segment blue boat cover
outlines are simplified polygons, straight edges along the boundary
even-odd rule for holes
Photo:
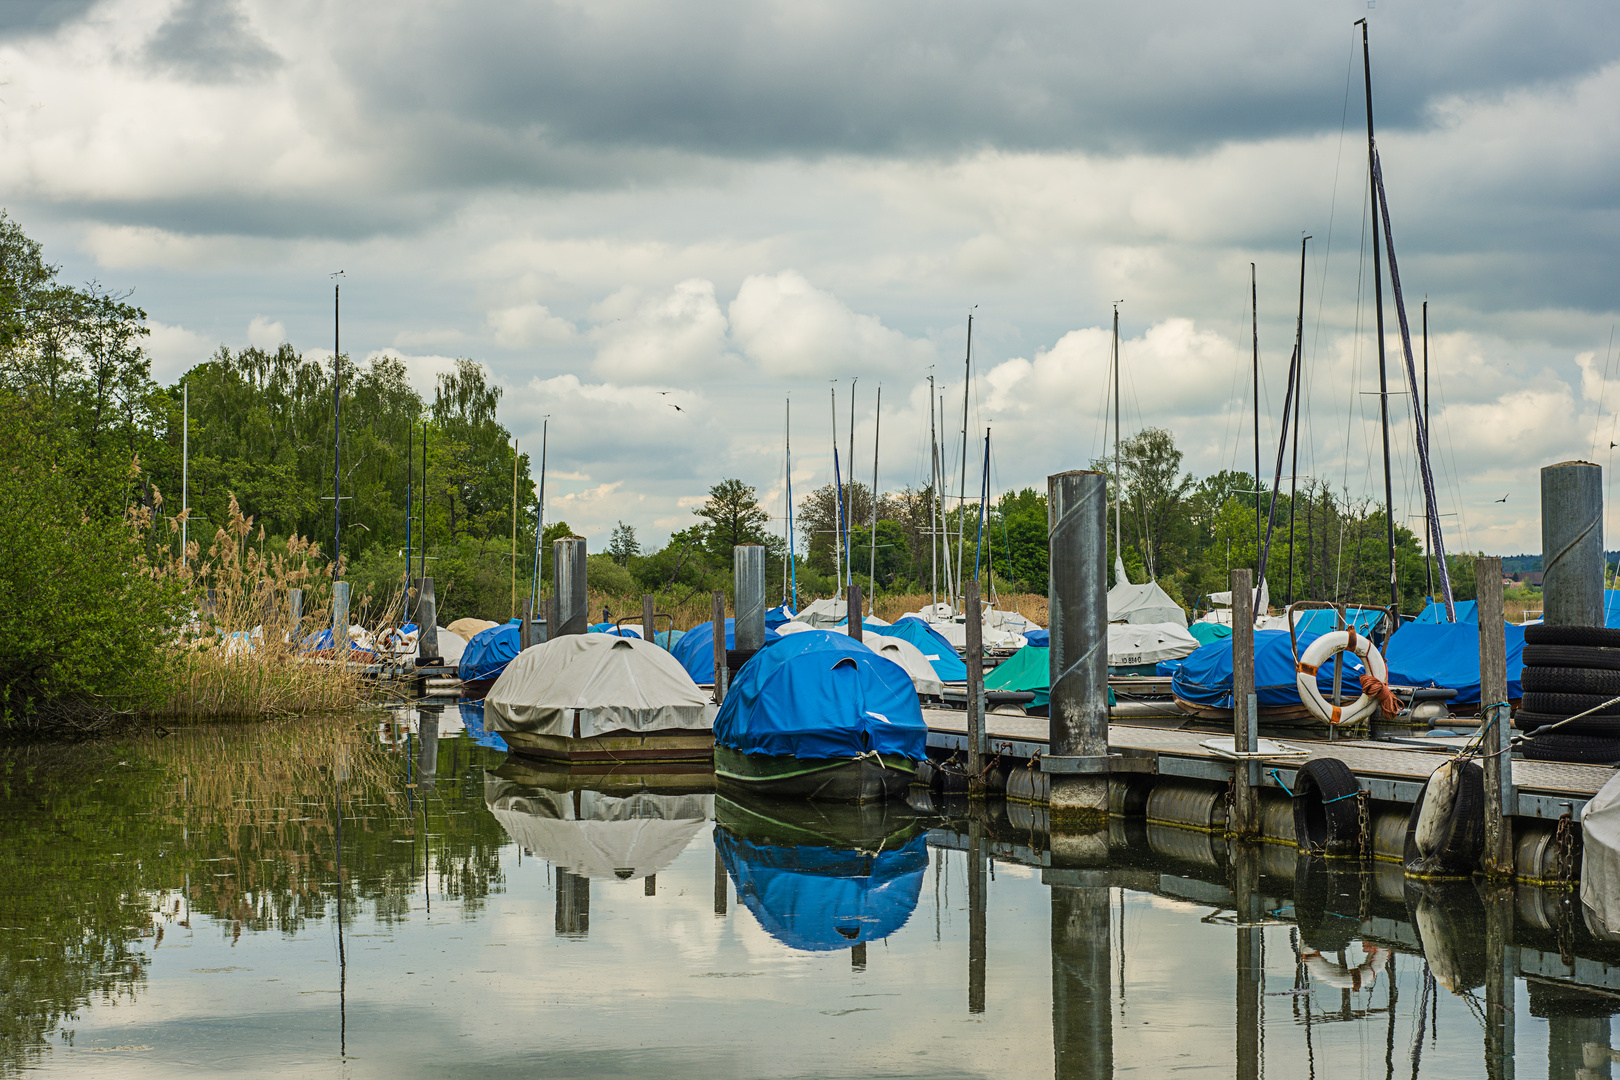
[[[904,617],[887,627],[876,628],[875,632],[906,640],[918,647],[933,668],[941,682],[966,682],[966,665],[949,641],[931,627],[923,620],[911,617]]]
[[[737,675],[714,722],[715,743],[746,753],[812,759],[842,759],[872,752],[917,760],[926,756],[926,729],[914,683],[902,667],[844,634],[812,630],[785,636],[750,659]]]
[[[768,934],[788,947],[809,951],[832,951],[886,938],[903,927],[917,906],[929,860],[924,833],[898,847],[873,854],[851,849],[814,846],[758,845],[723,828],[716,829],[716,842],[738,896]]]
[[[773,630],[794,619],[794,614],[785,603],[766,611],[766,628]]]
[[[1183,659],[1178,667],[1169,672],[1173,676],[1172,689],[1177,696],[1194,703],[1219,708],[1232,708],[1232,639],[1228,637],[1204,645]],[[1298,706],[1300,701],[1295,681],[1295,666],[1288,630],[1256,630],[1254,636],[1256,693],[1260,707]],[[1331,693],[1335,661],[1329,661],[1319,670],[1317,681],[1325,696]],[[1346,663],[1346,679],[1353,687],[1360,673],[1359,666]],[[1302,654],[1317,634],[1298,634],[1298,645]],[[1167,665],[1161,664],[1158,670],[1163,674]]]
[[[1430,599],[1425,608],[1412,622],[1421,624],[1444,624],[1448,622],[1444,604]],[[1478,624],[1477,601],[1455,601],[1454,605],[1458,623]]]
[[[684,667],[694,682],[707,685],[714,684],[713,624],[711,620],[699,624],[679,635],[670,650],[671,655]],[[729,617],[725,622],[726,646],[728,650],[735,650],[735,620]],[[781,639],[781,635],[767,625],[764,642],[768,646]]]
[[[463,652],[458,671],[459,678],[464,682],[498,676],[520,651],[520,620],[514,619],[504,625],[488,628],[474,635],[468,642]]]
[[[1047,628],[1035,628],[1024,633],[1026,644],[1030,646],[1043,647],[1050,647],[1050,634]]]
[[[1414,622],[1405,625],[1389,639],[1385,657],[1393,684],[1454,689],[1458,691],[1454,704],[1472,704],[1480,701],[1479,628],[1477,623],[1435,624]],[[1507,662],[1508,698],[1517,700],[1521,695],[1522,654],[1525,642],[1524,627],[1504,623]]]
[[[686,632],[679,630],[664,630],[655,632],[655,640],[658,645],[668,650],[672,649],[672,643],[678,643],[684,636]]]

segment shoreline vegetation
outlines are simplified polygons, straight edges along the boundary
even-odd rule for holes
[[[0,738],[91,737],[137,720],[272,717],[352,710],[371,694],[352,667],[306,662],[300,640],[329,626],[334,562],[351,589],[351,621],[375,631],[407,621],[406,581],[433,576],[441,624],[466,616],[503,622],[519,613],[536,548],[549,584],[552,540],[574,534],[566,521],[549,522],[536,544],[537,490],[529,459],[496,416],[503,392],[475,359],[459,358],[427,397],[416,393],[398,357],[307,359],[292,347],[220,349],[166,387],[152,379],[145,312],[103,285],[67,286],[18,223],[0,210],[0,573]],[[984,595],[1045,625],[1047,509],[1043,490],[1004,490],[984,504],[938,497],[930,485],[877,492],[855,480],[810,490],[794,505],[797,602],[835,593],[835,534],[844,533],[855,582],[868,586],[867,609],[888,621],[928,603],[938,531],[956,537],[940,562],[980,568]],[[1124,440],[1114,461],[1093,461],[1119,505],[1106,556],[1111,582],[1116,555],[1134,582],[1155,581],[1192,615],[1209,593],[1225,590],[1231,567],[1256,565],[1263,529],[1253,476],[1227,469],[1200,479],[1185,471],[1172,433],[1149,427]],[[767,582],[783,582],[788,545],[754,488],[739,478],[722,478],[660,548],[645,547],[624,521],[592,541],[587,569],[592,622],[607,611],[638,620],[644,593],[682,629],[710,619],[713,591],[730,594],[733,545],[764,544]],[[1388,604],[1384,516],[1372,503],[1308,479],[1295,499],[1278,499],[1269,565],[1272,597]],[[1413,532],[1395,528],[1402,612],[1422,610],[1427,567]],[[1473,597],[1471,555],[1455,554],[1450,567],[1457,598]],[[333,537],[333,465],[342,466],[342,532]],[[290,626],[287,591],[304,590],[301,626]],[[334,462],[334,401],[343,415]]]

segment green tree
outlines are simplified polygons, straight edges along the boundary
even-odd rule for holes
[[[641,548],[634,528],[620,520],[612,532],[608,549],[608,553],[619,566],[627,565],[630,559],[641,554]]]
[[[732,547],[742,544],[763,544],[766,537],[765,529],[771,516],[759,503],[755,489],[738,479],[727,478],[711,487],[706,502],[693,513],[704,520],[704,536],[710,555],[729,563]]]

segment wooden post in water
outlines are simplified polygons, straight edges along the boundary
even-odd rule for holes
[[[652,897],[656,896],[656,874],[648,874],[644,880],[644,896],[648,897]]]
[[[533,600],[526,597],[522,602],[520,614],[520,651],[527,650],[535,644],[533,637]]]
[[[302,588],[293,588],[288,590],[288,613],[290,626],[289,639],[295,647],[300,644],[304,594]]]
[[[417,614],[419,631],[418,644],[419,664],[438,664],[442,660],[437,633],[437,615],[433,577],[423,577],[417,607]]]
[[[650,594],[642,594],[642,624],[644,640],[656,644],[654,597]]]
[[[1480,702],[1485,751],[1484,760],[1486,802],[1485,813],[1485,843],[1481,858],[1481,866],[1488,878],[1512,879],[1514,872],[1513,816],[1516,810],[1516,794],[1512,777],[1510,716],[1508,706],[1502,566],[1501,557],[1480,557],[1475,560],[1481,679]]]
[[[722,855],[717,845],[714,852],[714,871],[713,912],[716,917],[725,917],[728,912],[728,896],[727,885],[728,879]]]
[[[967,614],[965,647],[968,747],[968,770],[970,775],[969,794],[983,794],[980,776],[984,769],[984,754],[986,747],[984,707],[984,687],[983,632],[980,602],[979,584],[976,578],[964,585],[964,609]]]
[[[1496,1080],[1513,1080],[1515,1073],[1516,1013],[1516,952],[1513,948],[1513,931],[1515,919],[1515,891],[1511,883],[1488,883],[1481,890],[1485,908],[1485,932],[1486,966],[1484,1023],[1485,1031],[1485,1075]]]
[[[846,613],[846,628],[851,639],[855,641],[864,641],[864,618],[862,606],[863,597],[860,585],[853,584],[848,587]]]
[[[853,971],[864,972],[867,966],[867,943],[860,942],[851,947],[851,963]]]
[[[432,789],[436,784],[439,720],[443,707],[419,708],[418,759],[418,788],[423,789]]]
[[[1072,471],[1048,476],[1049,533],[1050,711],[1050,754],[1042,760],[1042,769],[1051,774],[1049,809],[1052,830],[1076,833],[1106,827],[1108,808],[1108,772],[1106,512],[1107,494],[1104,474],[1090,471]]]
[[[347,659],[349,648],[349,606],[351,591],[350,582],[338,581],[333,583],[333,603],[332,616],[333,654],[335,659]]]
[[[1258,749],[1256,712],[1252,571],[1244,568],[1230,571],[1230,583],[1232,602],[1234,751],[1253,754]],[[1260,831],[1258,763],[1253,759],[1243,759],[1234,764],[1234,818],[1229,831],[1240,837],[1255,837]]]
[[[712,593],[713,603],[713,617],[714,694],[717,705],[723,702],[727,686],[727,639],[725,623],[725,595],[723,591],[717,590]]]
[[[1233,879],[1237,927],[1236,978],[1236,1077],[1257,1077],[1261,1075],[1262,1017],[1264,967],[1262,951],[1264,911],[1259,898],[1260,850],[1257,845],[1240,842],[1229,847],[1229,862]]]
[[[987,916],[988,861],[985,850],[984,823],[976,812],[970,811],[968,826],[968,892],[969,914],[968,989],[968,1013],[981,1015],[986,1010]],[[968,586],[970,597],[977,586],[975,582]],[[968,611],[974,610],[970,602]]]

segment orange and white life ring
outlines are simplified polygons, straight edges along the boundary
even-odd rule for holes
[[[1351,628],[1324,633],[1311,642],[1296,663],[1296,686],[1302,702],[1312,714],[1332,726],[1357,723],[1376,714],[1380,707],[1380,698],[1365,692],[1347,708],[1328,702],[1317,685],[1317,672],[1328,660],[1343,652],[1352,652],[1362,660],[1368,673],[1381,685],[1388,682],[1388,666],[1370,638]]]

